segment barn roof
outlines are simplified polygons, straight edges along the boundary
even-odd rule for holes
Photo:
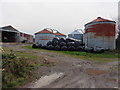
[[[0,29],[8,30],[13,31],[15,31],[20,32],[12,26],[11,25],[7,25],[9,26],[0,27]]]
[[[42,30],[34,34],[44,34],[42,33],[47,34],[54,34],[54,33],[45,29],[43,30]]]
[[[67,36],[59,32],[58,32],[56,33],[55,34],[55,35],[60,36]]]

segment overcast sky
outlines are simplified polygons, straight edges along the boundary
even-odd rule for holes
[[[1,28],[2,26],[11,25],[20,31],[31,34],[33,35],[34,33],[39,31],[45,28],[51,28],[59,30],[62,33],[66,34],[70,33],[76,29],[83,29],[84,31],[84,25],[89,22],[97,18],[98,16],[103,17],[103,18],[112,20],[117,18],[118,14],[118,1],[120,0],[89,0],[89,3],[88,0],[65,0],[48,0],[25,0],[2,0],[0,4],[0,19],[2,19],[2,23],[1,21],[0,24]]]

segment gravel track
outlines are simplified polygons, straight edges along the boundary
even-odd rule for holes
[[[113,62],[103,63],[102,64],[91,61],[85,60],[78,58],[73,57],[71,56],[65,55],[58,53],[49,52],[45,51],[32,50],[21,48],[21,46],[27,45],[25,44],[11,44],[7,43],[9,44],[3,44],[3,47],[5,47],[18,51],[25,51],[30,53],[34,53],[35,54],[43,57],[50,62],[52,61],[58,63],[53,66],[49,67],[42,67],[38,68],[37,72],[35,73],[39,75],[39,77],[38,79],[23,86],[21,87],[26,88],[62,88],[111,88],[118,87],[118,70],[112,70],[111,67],[115,65],[118,65],[118,61]],[[47,81],[44,81],[45,80]]]

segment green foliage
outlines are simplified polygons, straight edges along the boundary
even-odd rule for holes
[[[2,53],[2,59],[12,59],[16,58],[16,55],[12,54],[6,54]]]
[[[23,82],[23,78],[27,78],[28,75],[32,75],[32,72],[31,72],[34,68],[35,67],[31,67],[31,65],[28,60],[29,59],[21,58],[16,58],[12,59],[3,59],[3,61],[2,65],[3,63],[2,67],[4,70],[2,76],[3,74],[3,85],[4,87],[4,83],[7,87],[12,87],[17,85],[17,82],[19,85],[22,80]]]
[[[12,51],[12,53],[8,50],[7,50],[3,53],[2,54],[2,85],[3,83],[2,87],[4,88],[8,88],[6,87],[11,88],[16,87],[20,85],[25,81],[31,79],[29,78],[33,78],[35,74],[34,71],[37,66],[45,66],[43,64],[39,65],[38,64],[38,63],[37,59],[39,58],[39,61],[41,58],[39,57],[37,57],[37,56],[30,53],[22,52],[20,52]],[[40,64],[40,60],[39,62]]]
[[[67,52],[64,51],[62,52],[68,54],[73,55],[77,55],[84,56],[89,58],[90,57],[96,57],[100,58],[98,57],[103,58],[117,58],[118,57],[118,53],[115,53],[107,52],[99,54],[100,53],[94,53],[80,52],[75,52],[65,51]]]

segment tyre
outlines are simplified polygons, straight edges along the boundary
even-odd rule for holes
[[[77,47],[82,45],[82,41],[80,39],[79,41],[75,41],[74,46]]]
[[[74,42],[68,42],[67,45],[68,47],[73,46],[74,46]]]
[[[52,45],[52,41],[48,41],[47,46]]]
[[[61,38],[60,38],[59,42],[62,43],[60,42],[65,42],[67,40],[63,37]]]
[[[34,44],[33,43],[32,48],[37,48],[37,46],[38,45]]]
[[[36,47],[41,48],[42,48],[42,44],[40,44]]]
[[[62,46],[61,49],[63,51],[67,51],[68,49],[68,47],[66,46]]]
[[[81,46],[79,46],[75,49],[78,51],[83,51],[83,47]]]
[[[99,47],[94,47],[94,50],[92,50],[96,53],[104,53],[104,49]]]
[[[89,52],[93,52],[93,48],[91,47],[85,47],[84,50],[89,53]]]
[[[60,46],[58,45],[56,45],[55,48],[55,50],[60,50]]]
[[[75,39],[70,38],[66,38],[66,43],[71,42],[75,42]]]
[[[54,46],[59,45],[59,42],[57,41],[53,41],[55,42],[52,42],[53,47]]]
[[[56,37],[54,38],[53,38],[52,42],[58,41],[59,43],[59,39],[60,38]]]
[[[60,47],[65,46],[66,46],[66,43],[65,42],[61,42],[60,45]]]
[[[46,47],[50,50],[54,50],[54,46],[52,45],[50,45]]]
[[[73,46],[71,46],[67,49],[70,51],[75,51],[75,47]]]

